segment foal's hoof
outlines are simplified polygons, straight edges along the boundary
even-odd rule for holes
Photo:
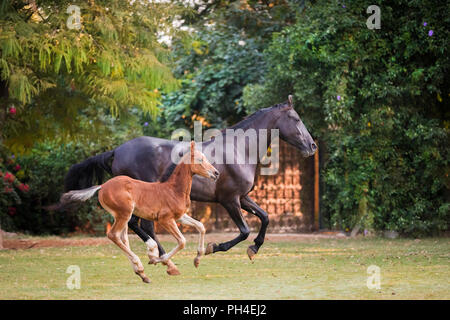
[[[253,260],[256,254],[257,254],[257,250],[255,246],[253,245],[252,245],[248,247],[247,252],[248,256],[250,260]]]
[[[168,268],[166,271],[168,275],[174,276],[179,275],[181,274],[179,270],[175,267],[176,268]]]
[[[149,278],[142,272],[135,272],[140,278],[141,276],[142,281],[145,283],[149,283],[151,282]]]
[[[197,269],[198,268],[200,261],[200,257],[197,256],[194,260],[194,265]]]
[[[205,255],[208,255],[213,253],[214,251],[214,247],[218,245],[216,244],[211,242],[209,243],[208,243],[205,251]]]
[[[168,267],[166,271],[168,275],[174,276],[182,274],[180,272],[174,263],[170,260],[168,260],[167,263],[164,264]]]

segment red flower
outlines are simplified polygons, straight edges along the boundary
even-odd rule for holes
[[[13,115],[15,115],[17,111],[15,107],[11,107],[9,110],[9,113]]]
[[[21,183],[18,187],[22,192],[28,192],[29,190],[29,186],[26,184]]]
[[[18,163],[14,168],[14,170],[18,171],[22,168],[21,167]]]
[[[16,208],[14,207],[9,207],[8,209],[8,213],[10,216],[14,216],[16,213]]]
[[[8,182],[12,183],[15,179],[14,175],[8,172],[6,172],[6,174],[4,176],[4,180]]]

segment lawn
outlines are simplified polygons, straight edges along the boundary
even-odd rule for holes
[[[130,238],[132,248],[140,257],[152,282],[146,285],[133,273],[129,261],[114,244],[103,243],[92,246],[48,247],[0,251],[0,299],[450,299],[449,275],[450,238],[406,239],[360,238],[354,239],[342,238],[294,237],[285,239],[270,235],[253,262],[246,256],[246,248],[250,243],[249,239],[225,253],[220,253],[204,257],[198,269],[193,266],[196,242],[194,236],[188,236],[188,247],[173,258],[182,274],[174,277],[166,275],[164,266],[148,265],[143,243],[135,237]],[[71,275],[65,272],[70,265],[79,266],[81,273],[81,289],[67,289],[66,280]],[[381,289],[368,289],[366,284],[368,275],[367,269],[371,264],[380,267]],[[175,243],[164,241],[163,245],[170,249]],[[207,235],[207,239],[214,240],[214,235]],[[226,238],[233,238],[230,233]]]

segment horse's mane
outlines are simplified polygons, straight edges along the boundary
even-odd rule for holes
[[[234,129],[245,128],[248,124],[252,122],[260,116],[267,113],[267,112],[272,111],[275,109],[280,109],[287,106],[289,102],[285,102],[283,103],[277,104],[273,106],[261,109],[245,117],[244,119],[228,128],[230,129]],[[224,128],[222,131],[225,130]]]
[[[177,165],[177,164],[172,162],[169,167],[167,167],[160,179],[159,181],[162,182],[164,182],[168,180],[175,169]]]
[[[267,112],[272,111],[275,109],[280,109],[285,107],[290,104],[287,102],[282,102],[284,103],[277,104],[273,106],[261,109],[245,117],[244,119],[230,127],[227,129],[234,129],[245,128],[247,124],[253,121],[260,116],[267,113]],[[177,164],[172,162],[170,166],[166,168],[166,169],[161,177],[159,181],[164,182],[168,180],[175,169],[177,165]],[[225,132],[226,129],[223,129],[220,131]]]

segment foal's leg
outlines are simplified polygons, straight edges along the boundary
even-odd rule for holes
[[[199,240],[197,257],[194,259],[194,263],[195,267],[198,267],[200,261],[200,257],[205,254],[205,250],[204,245],[205,235],[206,231],[204,226],[200,221],[196,220],[185,213],[179,220],[182,224],[190,226],[196,228],[199,233]]]
[[[159,258],[158,262],[166,263],[164,262],[166,262],[173,257],[176,253],[184,248],[186,243],[186,239],[185,238],[180,231],[174,219],[170,219],[166,221],[159,221],[160,224],[172,235],[176,238],[177,242],[177,246],[168,253],[165,254]]]
[[[134,272],[139,275],[144,282],[150,283],[150,279],[146,276],[144,272],[144,268],[138,256],[132,252],[130,248],[122,241],[123,230],[127,228],[127,224],[129,215],[127,214],[127,218],[122,217],[118,214],[112,214],[115,218],[113,225],[107,235],[109,239],[115,243],[119,248],[123,250],[130,261],[132,265]]]
[[[141,218],[141,224],[139,227],[139,217],[133,215],[128,223],[129,228],[131,228],[145,243],[147,247],[147,254],[149,258],[149,264],[153,264],[157,262],[155,262],[154,256],[158,257],[166,252],[163,249],[154,232],[153,222]],[[169,259],[165,264],[167,268],[166,272],[170,275],[179,275],[180,273],[175,264]],[[156,248],[155,244],[156,242]]]
[[[156,257],[164,255],[165,251],[159,241],[154,231],[154,222],[152,221],[141,218],[141,228],[146,232],[147,232],[150,237],[149,239],[145,241],[147,246],[150,251],[152,250],[155,242],[157,246],[156,251],[148,252],[149,258],[150,259],[149,264],[154,264],[156,260],[152,258],[157,252]],[[178,269],[174,263],[170,259],[169,261],[162,263],[167,266],[166,272],[170,275],[179,275],[180,273]]]
[[[126,226],[122,231],[120,237],[121,241],[125,244],[127,248],[131,250],[130,248],[128,234],[128,230]]]

